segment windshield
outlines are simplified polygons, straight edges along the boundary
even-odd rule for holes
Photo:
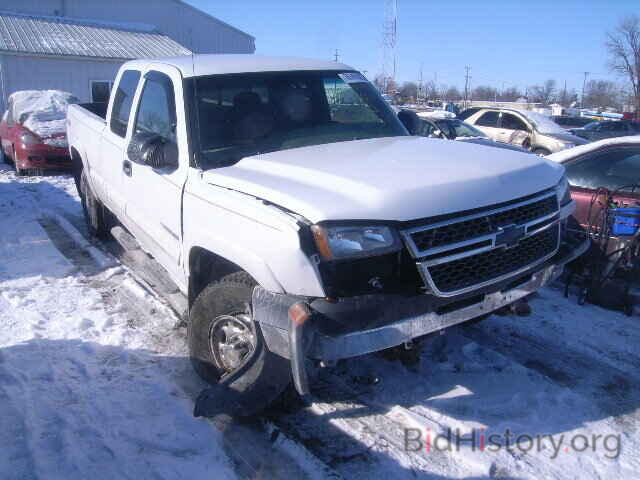
[[[568,132],[550,118],[542,114],[530,111],[522,110],[517,111],[522,114],[533,123],[537,131],[544,134],[565,134]]]
[[[358,72],[310,72],[279,72],[217,75],[196,78],[194,87],[197,109],[195,119],[201,168],[205,169],[232,165],[247,156],[307,146],[362,139],[407,135],[406,131],[394,113],[372,85]]]
[[[456,119],[454,120],[436,120],[435,122],[438,127],[448,139],[454,139],[460,137],[486,137],[486,135],[482,132],[471,125]]]

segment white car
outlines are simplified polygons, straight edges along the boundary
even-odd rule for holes
[[[563,225],[574,208],[562,167],[533,155],[411,136],[373,85],[351,67],[333,62],[249,55],[201,55],[183,58],[130,61],[120,68],[105,117],[91,112],[92,106],[70,106],[68,136],[72,155],[81,162],[81,194],[89,227],[95,234],[105,235],[114,217],[161,266],[189,302],[188,335],[190,353],[197,372],[210,383],[222,382],[256,411],[274,400],[292,380],[300,394],[309,392],[308,365],[332,362],[404,344],[496,310],[533,292],[561,273],[564,264],[586,250],[587,242],[566,235]]]
[[[579,137],[562,128],[547,116],[532,111],[502,108],[482,108],[465,118],[466,122],[474,126],[496,141],[521,147],[539,155],[546,155],[587,143],[585,139]]]

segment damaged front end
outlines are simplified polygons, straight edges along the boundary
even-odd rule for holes
[[[309,248],[311,256],[315,254],[319,272],[329,296],[325,298],[309,298],[270,292],[260,287],[254,289],[252,301],[255,321],[259,322],[266,346],[271,352],[290,361],[294,384],[300,395],[307,395],[310,390],[307,369],[309,362],[321,362],[325,364],[394,347],[490,313],[524,298],[560,276],[567,264],[586,252],[590,244],[585,234],[565,229],[575,204],[553,189],[507,203],[445,217],[395,225],[401,239],[377,237],[378,243],[387,240],[378,256],[363,255],[350,259],[331,258],[327,253]]]

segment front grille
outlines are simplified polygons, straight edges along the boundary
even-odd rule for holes
[[[452,292],[493,280],[510,273],[515,272],[537,261],[554,253],[558,247],[559,225],[555,225],[539,233],[535,234],[520,241],[517,246],[509,249],[499,248],[446,263],[427,267],[426,270],[436,288],[441,292]]]
[[[451,223],[431,229],[418,231],[410,235],[418,251],[423,252],[430,249],[467,240],[497,232],[499,227],[515,224],[520,225],[551,214],[558,211],[557,197],[553,195],[537,201],[511,209],[498,212],[492,214],[455,223]]]

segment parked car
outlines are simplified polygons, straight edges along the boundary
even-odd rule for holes
[[[562,127],[566,129],[576,128],[580,128],[585,126],[593,121],[593,119],[587,117],[567,116],[553,116],[551,117],[553,121]]]
[[[562,164],[566,168],[568,180],[571,186],[572,197],[577,202],[577,208],[574,215],[581,225],[586,226],[598,218],[600,211],[600,204],[596,202],[592,205],[592,200],[598,188],[603,187],[613,192],[617,192],[614,198],[623,206],[636,206],[640,200],[640,135],[620,138],[608,139],[595,142],[569,150],[550,155],[548,159]],[[639,187],[633,188],[633,184]]]
[[[571,134],[555,123],[550,118],[539,113],[523,110],[500,108],[483,108],[468,117],[466,121],[485,133],[489,137],[499,142],[517,145],[540,155],[545,155],[586,143],[584,139]]]
[[[0,123],[0,136],[1,152],[5,158],[13,162],[18,175],[24,175],[49,169],[71,168],[71,160],[68,150],[66,135],[66,114],[68,105],[78,101],[73,95],[67,92],[52,90],[28,90],[15,92],[9,96],[7,109],[4,114]]]
[[[489,138],[486,134],[467,123],[455,118],[443,118],[439,115],[435,116],[430,112],[425,113],[418,113],[419,120],[416,131],[412,134],[426,137],[460,141],[470,143],[518,151],[522,153],[530,153],[519,146],[497,142]]]
[[[486,314],[520,299],[560,275],[564,264],[586,250],[589,242],[570,236],[562,226],[574,209],[562,166],[534,156],[500,149],[481,149],[463,142],[438,142],[411,135],[373,85],[350,67],[336,62],[249,55],[202,55],[174,59],[129,61],[120,66],[105,119],[81,105],[69,106],[68,134],[72,155],[80,160],[81,198],[90,232],[105,236],[113,216],[132,235],[124,244],[126,249],[137,243],[158,261],[168,278],[188,299],[188,346],[195,369],[205,380],[239,394],[245,407],[255,412],[273,401],[292,381],[300,394],[309,393],[308,368],[417,341],[424,336]]]
[[[581,128],[573,128],[569,130],[573,134],[591,141],[593,141],[617,137],[631,136],[640,134],[640,124],[629,121],[617,121],[593,121]]]

